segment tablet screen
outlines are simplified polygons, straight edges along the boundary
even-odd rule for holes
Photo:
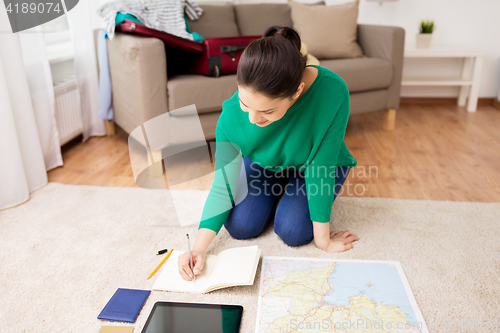
[[[162,302],[156,302],[141,333],[239,333],[243,307],[239,305],[207,304],[195,303]]]

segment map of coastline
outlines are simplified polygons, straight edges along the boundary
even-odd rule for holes
[[[428,332],[426,325],[412,295],[399,262],[358,260],[337,260],[306,258],[269,257],[263,256],[256,332],[393,332],[424,333]]]

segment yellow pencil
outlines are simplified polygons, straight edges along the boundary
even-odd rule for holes
[[[149,276],[148,279],[152,277],[154,274],[161,266],[165,261],[171,254],[173,250],[172,248],[167,255],[165,257],[160,263],[153,271]]]

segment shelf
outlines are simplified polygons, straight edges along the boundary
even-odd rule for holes
[[[445,78],[425,77],[420,78],[403,78],[402,82],[402,86],[468,86],[472,85],[472,81],[470,80],[458,78]]]
[[[421,77],[402,77],[401,86],[453,86],[460,87],[457,101],[457,105],[464,106],[467,99],[467,105],[466,110],[469,112],[476,112],[477,105],[482,66],[485,52],[481,49],[468,47],[463,45],[453,46],[438,46],[432,45],[428,48],[418,48],[414,45],[404,47],[404,57],[405,61],[411,58],[417,59],[418,58],[463,58],[462,66],[460,76],[447,78],[439,77],[429,77],[425,76]]]
[[[464,46],[434,46],[430,45],[432,46],[428,48],[416,48],[416,46],[409,46],[405,47],[404,52],[404,58],[439,58],[441,57],[450,58],[458,57],[456,58],[484,56],[484,50],[471,48]]]

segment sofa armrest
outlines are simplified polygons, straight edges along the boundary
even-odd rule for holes
[[[113,109],[116,123],[129,134],[137,127],[149,120],[168,111],[167,96],[167,71],[166,56],[164,44],[160,39],[116,32],[112,40],[107,40],[109,61],[113,98]]]
[[[405,31],[402,27],[361,24],[357,25],[358,43],[362,48],[366,56],[383,59],[389,61],[392,65],[393,71],[392,82],[388,89],[388,97],[386,109],[397,109],[399,106],[403,64],[404,58]]]

